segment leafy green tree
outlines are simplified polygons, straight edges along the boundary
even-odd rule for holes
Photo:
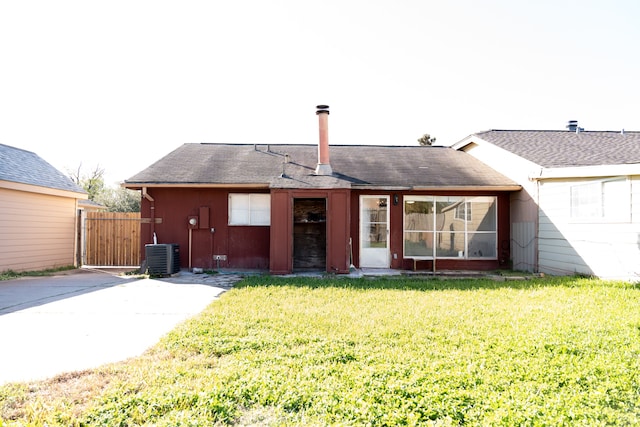
[[[140,210],[141,197],[140,192],[131,190],[119,186],[115,188],[107,188],[99,195],[95,201],[107,207],[109,212],[139,212]]]
[[[88,199],[107,207],[107,210],[111,212],[139,212],[141,196],[139,192],[126,189],[120,186],[113,188],[106,186],[104,182],[104,169],[97,165],[93,170],[88,173],[83,173],[82,168],[82,163],[74,170],[67,170],[68,176],[88,193]]]
[[[436,141],[436,137],[431,137],[430,134],[425,134],[417,140],[421,146],[429,146],[433,145]]]
[[[105,190],[104,175],[104,169],[97,165],[95,167],[92,171],[87,174],[82,172],[82,164],[81,162],[77,169],[72,171],[67,171],[69,176],[72,180],[74,182],[83,188],[88,194],[89,200],[96,201],[97,196]]]

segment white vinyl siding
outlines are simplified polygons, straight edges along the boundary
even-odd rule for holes
[[[631,199],[630,203],[631,207],[631,223],[640,223],[640,176],[632,176],[629,181],[630,181],[630,189]],[[639,243],[640,246],[640,240]]]
[[[583,274],[615,279],[640,278],[640,216],[631,214],[638,211],[638,207],[630,205],[633,200],[637,206],[640,202],[637,197],[631,199],[630,195],[638,192],[639,181],[635,179],[586,181],[561,179],[540,181],[539,243],[539,270],[549,274]],[[575,196],[575,188],[581,185],[604,187],[604,199],[608,194],[616,201],[608,203],[603,201],[599,214],[590,219],[583,217],[579,219],[572,216],[575,212],[575,203],[572,203],[572,191]],[[612,183],[609,191],[603,183]],[[609,208],[610,218],[606,213]],[[621,188],[626,188],[622,193]]]
[[[580,273],[609,278],[640,280],[640,177],[637,173],[637,165],[601,165],[593,167],[558,168],[550,170],[477,138],[463,150],[523,186],[523,191],[512,193],[510,201],[511,236],[511,252],[514,269],[543,272],[557,275]],[[626,190],[619,186],[622,182],[613,182],[603,185],[605,194],[602,204],[602,216],[595,218],[571,216],[571,186],[611,180],[612,175],[626,178]],[[564,174],[554,178],[549,173]],[[607,201],[606,192],[611,193]]]
[[[236,193],[234,194],[229,194],[229,225],[270,226],[270,194],[248,194]]]
[[[511,248],[512,268],[517,271],[534,271],[537,265],[536,242],[536,222],[513,222],[511,225]]]
[[[588,221],[600,219],[607,222],[626,222],[630,220],[631,213],[629,181],[625,178],[614,178],[616,179],[596,180],[571,185],[570,189],[571,211],[571,218],[580,221]]]
[[[0,271],[12,270],[19,271],[39,270],[74,265],[75,259],[76,225],[76,199],[72,198],[0,188]]]

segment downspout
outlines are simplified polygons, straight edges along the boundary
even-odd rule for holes
[[[188,248],[189,252],[188,257],[189,257],[188,261],[188,265],[189,271],[192,271],[192,229],[197,225],[198,221],[195,217],[190,217],[188,223]]]
[[[142,187],[142,196],[150,202],[150,217],[151,231],[150,235],[153,236],[155,233],[155,207],[154,202],[155,202],[154,198],[149,195],[147,191],[147,187]]]
[[[539,229],[541,209],[540,204],[540,193],[541,179],[543,174],[544,168],[539,168],[541,169],[537,172],[537,176],[534,174],[530,174],[529,179],[535,181],[536,184],[535,189],[536,192],[535,197],[535,202],[537,210],[535,219],[534,236],[534,273],[540,273],[539,258]]]
[[[535,224],[534,257],[535,263],[534,272],[540,273],[539,258],[539,229],[541,208],[540,207],[540,184],[542,182],[538,179],[536,182],[536,198],[537,214],[535,220]]]
[[[81,227],[82,222],[81,217],[83,210],[79,209],[79,199],[75,198],[74,201],[75,221],[74,228],[75,233],[74,244],[74,258],[74,267],[76,268],[82,265],[82,258],[81,249],[82,245],[80,243],[83,237],[83,231]]]
[[[188,267],[189,271],[192,271],[192,229],[193,228],[189,227],[188,232],[188,236],[189,254]]]
[[[80,238],[78,251],[79,259],[78,261],[80,266],[85,265],[87,260],[86,255],[86,217],[87,215],[85,209],[79,209],[79,216]]]

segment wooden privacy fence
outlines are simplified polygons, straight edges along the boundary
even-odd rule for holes
[[[98,266],[138,266],[140,262],[140,213],[98,212],[87,212],[84,221],[84,249],[83,264]]]

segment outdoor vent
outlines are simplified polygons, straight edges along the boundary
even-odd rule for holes
[[[578,125],[578,121],[576,120],[569,120],[567,125],[566,127],[569,131],[578,133],[584,131],[584,128],[579,127]]]
[[[151,275],[170,275],[180,272],[179,244],[147,244],[145,247],[145,251],[148,273]]]

